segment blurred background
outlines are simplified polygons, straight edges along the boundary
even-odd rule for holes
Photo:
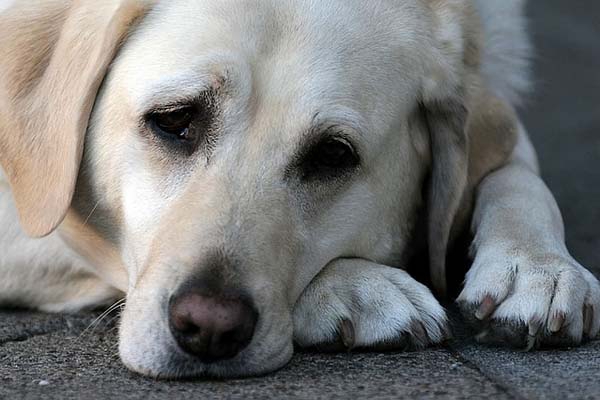
[[[535,51],[534,60],[534,91],[520,111],[522,117],[538,152],[544,178],[557,199],[565,221],[568,247],[577,260],[600,276],[600,1],[587,1],[545,0],[541,1],[529,1],[528,12],[530,20],[530,29]]]

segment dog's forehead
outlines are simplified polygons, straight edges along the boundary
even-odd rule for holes
[[[366,114],[390,103],[385,94],[410,93],[418,76],[413,76],[418,58],[416,49],[424,12],[418,1],[396,2],[378,0],[379,7],[367,6],[359,0],[281,1],[254,2],[226,0],[161,2],[126,44],[121,57],[121,80],[138,108],[142,110],[153,102],[168,102],[170,97],[192,96],[224,77],[228,78],[236,91],[247,96],[259,96],[279,105],[281,109],[293,109],[282,102],[292,100],[306,105],[306,116],[314,113],[315,104],[349,106]]]

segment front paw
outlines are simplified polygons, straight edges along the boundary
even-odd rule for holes
[[[471,269],[467,275],[464,289],[457,300],[465,317],[479,332],[477,339],[483,343],[504,344],[529,350],[541,346],[570,346],[580,344],[583,340],[596,338],[600,330],[600,284],[594,276],[569,256],[546,254],[532,256],[523,251],[505,251],[491,248],[479,250]]]
[[[342,259],[334,262],[326,267],[307,288],[298,301],[294,310],[294,339],[301,347],[316,347],[327,350],[360,349],[388,350],[393,349],[416,349],[441,342],[448,337],[448,324],[445,311],[427,288],[413,279],[404,271],[358,259]]]

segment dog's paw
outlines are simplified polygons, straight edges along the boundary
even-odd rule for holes
[[[529,350],[541,346],[570,346],[580,344],[583,340],[596,338],[600,330],[600,284],[594,276],[569,256],[557,255],[524,256],[523,253],[501,251],[494,249],[485,249],[479,251],[471,269],[467,275],[464,289],[458,298],[458,302],[465,317],[479,332],[476,338],[482,343],[504,344]]]
[[[334,262],[326,267],[309,286],[298,301],[294,310],[294,339],[301,347],[315,347],[324,350],[363,349],[383,350],[400,349],[416,349],[441,342],[448,337],[448,324],[445,311],[427,288],[413,279],[405,271],[357,259],[342,259]]]

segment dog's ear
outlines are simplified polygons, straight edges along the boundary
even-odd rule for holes
[[[51,0],[40,2],[17,0],[0,13],[0,127],[0,163],[8,179],[24,230],[33,237],[45,236],[54,230],[62,221],[71,203],[82,157],[84,138],[90,115],[97,93],[111,61],[130,28],[150,7],[150,1],[142,0],[71,1],[67,0]]]
[[[437,293],[442,297],[446,297],[446,255],[452,228],[467,185],[468,169],[469,138],[466,132],[466,121],[468,117],[468,110],[463,103],[456,99],[438,103],[425,105],[424,114],[430,137],[430,141],[432,160],[427,199],[428,219],[428,244],[431,281]]]
[[[457,232],[467,220],[471,210],[474,190],[483,177],[503,164],[509,156],[514,145],[516,136],[516,118],[510,107],[485,89],[480,74],[480,37],[477,17],[469,4],[463,1],[427,0],[435,20],[432,38],[433,51],[425,68],[427,72],[423,80],[422,112],[429,131],[431,152],[431,173],[428,190],[428,241],[431,281],[438,294],[443,297],[447,296],[446,273],[446,259],[448,247]]]
[[[516,143],[518,128],[518,120],[512,107],[503,100],[488,91],[473,88],[468,100],[449,99],[444,103],[429,104],[424,111],[430,137],[432,160],[431,173],[428,191],[428,242],[430,262],[430,272],[432,283],[440,296],[446,296],[446,264],[447,248],[456,235],[467,223],[473,207],[475,191],[480,182],[490,173],[505,164],[509,158]]]

